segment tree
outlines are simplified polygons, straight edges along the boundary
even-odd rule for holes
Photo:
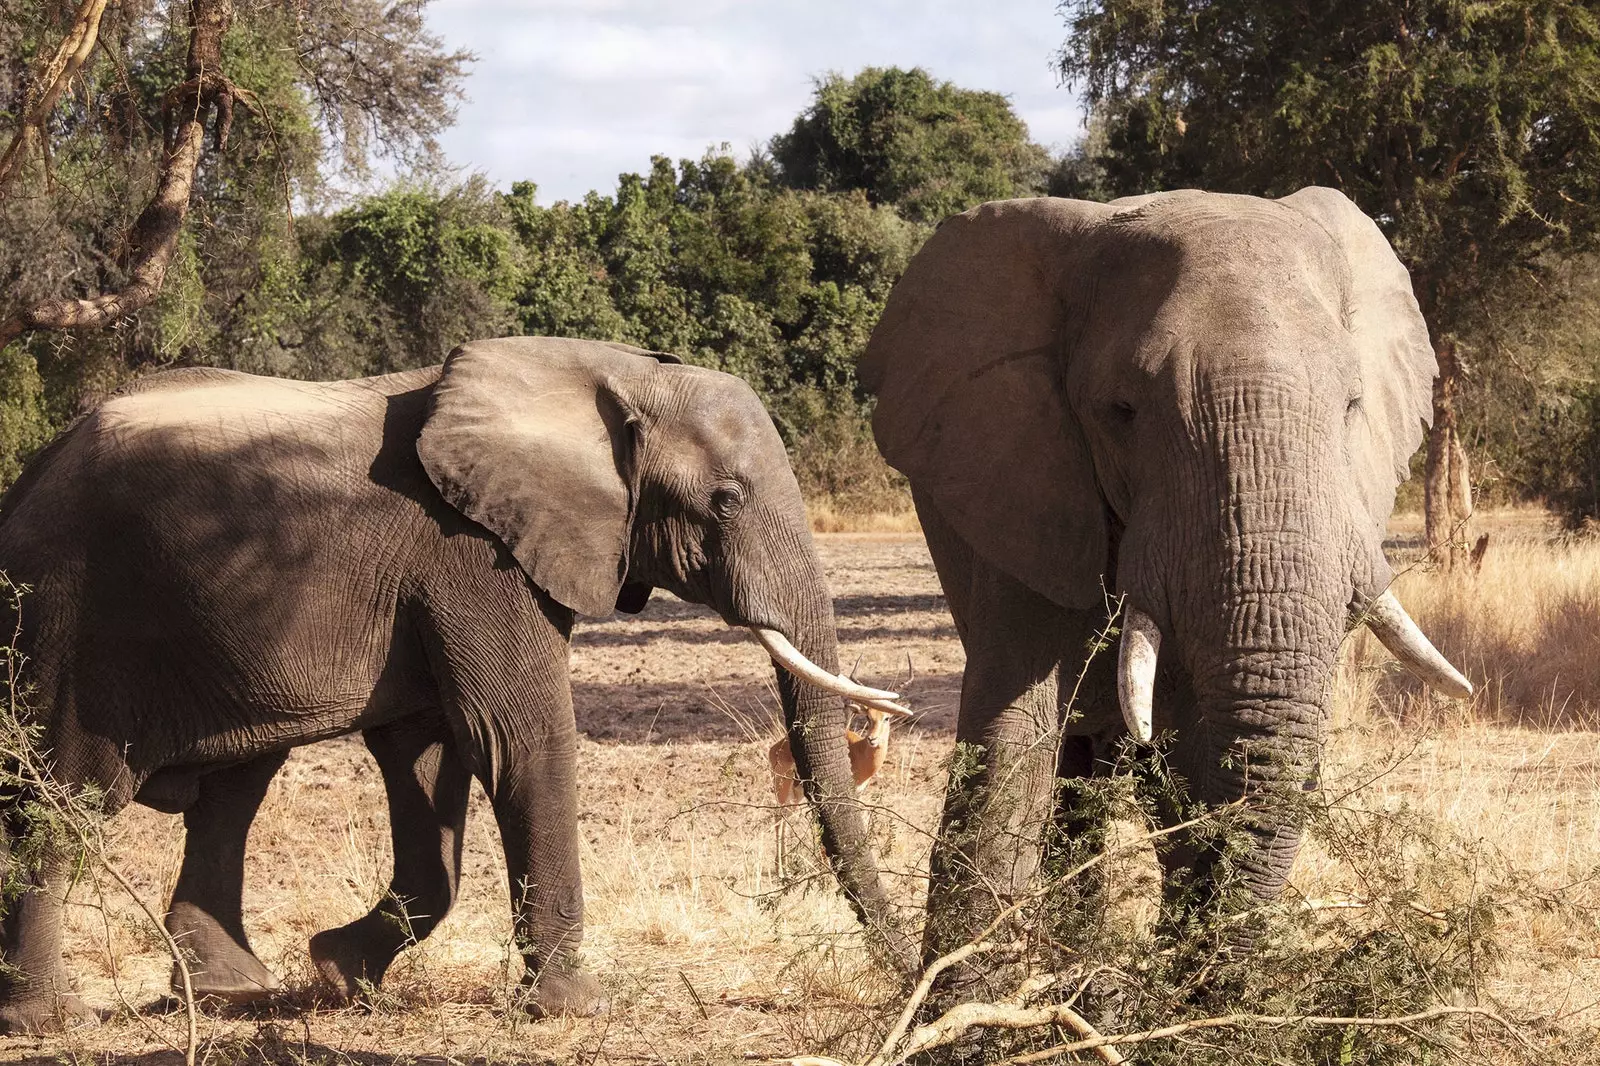
[[[5,349],[8,389],[39,381],[44,411],[58,424],[86,393],[102,391],[145,363],[208,362],[231,341],[271,330],[282,313],[256,297],[292,275],[300,254],[289,205],[318,199],[330,168],[360,175],[374,152],[413,162],[429,155],[435,134],[450,120],[456,89],[470,55],[445,52],[425,29],[420,0],[352,0],[332,6],[284,0],[159,0],[31,4],[0,0],[0,233],[0,347]],[[42,331],[69,331],[44,344]]]
[[[933,222],[983,201],[1042,193],[1050,163],[1045,150],[1029,141],[1027,128],[1002,94],[960,88],[949,82],[938,82],[922,69],[866,68],[850,80],[833,73],[817,83],[811,106],[796,119],[790,131],[773,139],[770,150],[779,178],[792,188],[830,191],[863,190],[872,202],[891,205],[911,220]]]
[[[1061,5],[1071,32],[1059,59],[1066,78],[1083,86],[1105,128],[1106,145],[1098,160],[1112,189],[1120,194],[1186,186],[1277,196],[1311,183],[1337,187],[1378,221],[1411,271],[1416,294],[1431,327],[1440,366],[1426,466],[1427,536],[1447,568],[1459,560],[1470,502],[1456,409],[1469,324],[1525,278],[1594,243],[1600,224],[1600,19],[1591,0],[1339,0],[1328,5],[1247,0],[1067,0]]]

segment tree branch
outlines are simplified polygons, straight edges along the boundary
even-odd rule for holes
[[[83,0],[76,13],[67,34],[53,56],[38,72],[29,90],[19,125],[0,160],[0,193],[4,192],[33,141],[44,141],[44,126],[70,81],[78,72],[96,45],[101,19],[108,0]]]

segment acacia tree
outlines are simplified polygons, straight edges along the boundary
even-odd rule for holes
[[[1071,32],[1059,56],[1062,74],[1084,88],[1106,135],[1099,160],[1108,186],[1119,194],[1189,186],[1278,197],[1310,183],[1337,187],[1377,220],[1412,273],[1414,289],[1432,330],[1440,368],[1427,459],[1427,538],[1446,568],[1459,562],[1470,505],[1467,458],[1459,440],[1455,402],[1470,323],[1531,273],[1593,243],[1600,226],[1600,15],[1592,0],[1182,0],[1065,0],[1060,6]]]
[[[256,297],[297,253],[289,205],[318,197],[326,172],[360,175],[377,151],[411,162],[428,156],[435,134],[449,122],[469,54],[445,52],[423,24],[423,0],[344,0],[336,5],[289,0],[45,0],[0,0],[0,230],[9,238],[0,242],[0,416],[17,425],[38,415],[41,389],[56,422],[83,391],[95,391],[144,361],[207,361],[204,341],[252,331],[244,316],[271,314]],[[68,331],[49,345],[36,340],[45,331]],[[0,483],[4,478],[12,455],[0,455]]]

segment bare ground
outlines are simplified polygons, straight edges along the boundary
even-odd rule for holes
[[[274,782],[252,837],[246,888],[247,923],[256,951],[293,989],[282,1006],[250,1017],[206,1011],[199,1025],[210,1061],[669,1062],[725,1062],[815,1050],[878,1028],[889,990],[866,962],[850,918],[827,876],[774,879],[774,828],[763,751],[775,729],[771,667],[760,648],[701,609],[659,596],[642,615],[583,626],[573,650],[588,926],[583,955],[611,994],[612,1010],[600,1019],[529,1022],[505,1005],[516,989],[505,873],[491,817],[479,793],[470,817],[461,903],[429,940],[401,956],[374,1007],[319,1007],[305,946],[311,934],[362,914],[386,886],[390,851],[379,774],[358,742],[346,739],[297,751]],[[1394,678],[1369,642],[1352,642],[1325,776],[1330,786],[1370,779],[1379,803],[1405,803],[1431,814],[1515,865],[1548,898],[1512,915],[1516,946],[1490,984],[1508,1012],[1560,1016],[1553,1032],[1593,1030],[1600,1020],[1600,929],[1567,904],[1593,904],[1591,879],[1600,863],[1600,734],[1568,725],[1490,725],[1430,703]],[[836,596],[842,653],[863,681],[901,689],[921,714],[895,734],[889,763],[869,791],[876,835],[899,897],[914,906],[942,788],[963,659],[922,541],[914,534],[836,534],[817,538]],[[0,1039],[0,1060],[178,1063],[182,1015],[160,1010],[170,965],[162,945],[133,907],[102,877],[103,909],[90,882],[76,889],[68,936],[69,968],[103,1023],[48,1040]],[[165,899],[177,874],[182,820],[135,807],[111,823],[112,858],[152,905]],[[1339,865],[1311,842],[1296,870],[1295,888],[1312,899],[1345,889]],[[1511,523],[1507,536],[1542,542],[1542,526]],[[810,845],[797,827],[790,847],[810,864]]]

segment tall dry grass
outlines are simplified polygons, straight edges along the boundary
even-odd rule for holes
[[[1478,691],[1469,703],[1451,707],[1448,712],[1463,720],[1591,729],[1600,723],[1600,538],[1505,538],[1492,543],[1479,573],[1448,577],[1419,566],[1402,572],[1393,585],[1397,596],[1442,652],[1470,677]],[[1397,671],[1380,671],[1380,680],[1371,697],[1390,714],[1412,719],[1440,714],[1443,704],[1424,696],[1418,685]],[[1369,635],[1355,636],[1357,661],[1376,668],[1387,656]]]

